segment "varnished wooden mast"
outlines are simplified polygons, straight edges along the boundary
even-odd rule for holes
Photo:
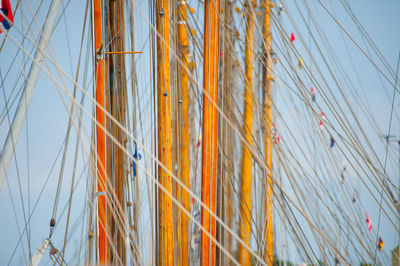
[[[252,93],[253,87],[253,72],[254,50],[254,13],[253,6],[254,0],[248,0],[246,3],[246,8],[245,12],[246,20],[245,51],[245,81],[244,104],[244,121],[243,128],[244,136],[249,145],[252,146],[253,139],[252,135],[253,121],[253,97]],[[240,194],[241,204],[240,211],[241,215],[239,232],[241,238],[250,247],[251,227],[252,221],[251,217],[252,211],[251,191],[252,181],[252,157],[250,151],[244,143],[242,147],[241,184],[241,196]],[[242,265],[250,265],[251,259],[249,251],[243,245],[239,244],[239,263]]]
[[[180,164],[181,168],[180,177],[183,184],[190,189],[190,181],[189,177],[190,171],[189,148],[189,122],[188,115],[189,91],[188,64],[189,43],[188,39],[187,16],[187,6],[186,1],[182,0],[178,2],[178,30],[179,52],[179,57],[182,64],[179,64],[180,74],[180,84],[182,99],[180,101],[183,115],[181,125],[180,160]],[[184,212],[180,212],[181,225],[180,230],[180,243],[181,265],[188,265],[189,238],[188,237],[190,223],[189,218]],[[180,198],[182,204],[187,211],[190,212],[190,196],[184,189],[180,189],[181,193]]]
[[[125,51],[124,6],[124,0],[108,0],[109,29],[109,38],[112,40],[109,46],[112,54],[108,55],[108,59],[109,81],[108,85],[109,97],[109,111],[114,118],[124,127],[126,126],[126,108],[127,102],[126,89],[126,78],[124,54],[114,53],[114,51]],[[118,145],[126,146],[125,141],[125,135],[119,126],[115,123],[108,120],[112,136],[115,140],[108,139],[111,143],[111,148],[107,153],[110,159],[109,172],[113,179],[113,189],[115,193],[113,208],[114,215],[110,215],[109,221],[110,225],[112,238],[115,248],[112,252],[112,260],[114,264],[126,264],[126,247],[125,245],[126,233],[123,219],[125,210],[126,172],[125,156],[123,151]],[[111,207],[111,204],[106,207]]]
[[[223,102],[222,105],[222,110],[229,120],[232,119],[232,113],[233,99],[232,95],[234,83],[234,73],[235,73],[233,61],[233,57],[231,52],[234,48],[234,41],[232,28],[233,24],[232,14],[233,10],[233,1],[225,1],[224,9],[223,52],[223,90],[221,94]],[[221,133],[222,137],[221,141],[222,149],[221,172],[223,187],[221,195],[222,201],[222,217],[225,223],[231,228],[234,215],[233,209],[232,196],[233,192],[232,185],[233,176],[232,149],[232,143],[231,139],[232,135],[232,130],[229,124],[226,120],[221,119],[220,123],[221,127]],[[229,254],[233,254],[232,243],[232,235],[228,231],[221,227],[223,246],[225,247]],[[221,252],[220,265],[228,265],[230,259]]]
[[[169,0],[157,0],[156,5],[157,15],[157,30],[159,34],[157,37],[157,88],[158,110],[158,158],[165,167],[170,170],[172,169],[171,144],[172,140],[171,135],[171,100],[170,80],[169,29],[170,25],[169,20]],[[160,183],[167,191],[169,195],[158,189],[158,196],[159,230],[158,251],[159,265],[173,265],[173,235],[172,212],[172,180],[170,175],[162,167],[158,167],[158,179]]]
[[[106,264],[110,262],[107,257],[106,246],[107,248],[108,243],[106,235],[106,226],[107,222],[106,215],[106,202],[105,169],[105,131],[101,128],[105,128],[105,121],[104,112],[101,108],[105,108],[104,93],[103,64],[103,60],[101,55],[102,43],[102,21],[101,0],[93,0],[94,18],[94,44],[96,53],[96,101],[100,106],[96,106],[96,139],[97,143],[96,147],[97,153],[97,178],[98,202],[98,241],[97,245],[98,253],[98,260],[99,264]]]
[[[264,13],[263,25],[264,53],[264,58],[262,83],[265,94],[266,121],[265,144],[266,163],[268,168],[267,174],[265,198],[265,220],[266,220],[264,236],[266,237],[265,242],[264,258],[268,265],[273,265],[273,217],[272,200],[273,196],[272,187],[272,138],[271,134],[272,124],[272,102],[271,98],[272,82],[273,78],[271,69],[272,69],[271,47],[272,39],[270,24],[270,20],[271,8],[273,5],[269,0],[265,0],[263,5]]]
[[[202,157],[202,185],[201,200],[210,209],[212,213],[216,214],[216,181],[217,159],[217,110],[213,103],[217,104],[218,100],[218,62],[219,40],[219,16],[220,0],[205,0],[205,7],[204,44],[204,80],[203,113],[203,130],[202,134],[203,138]],[[201,236],[201,265],[215,265],[215,242],[202,231]],[[203,208],[201,210],[201,225],[215,240],[216,236],[216,224],[215,220],[208,211]]]

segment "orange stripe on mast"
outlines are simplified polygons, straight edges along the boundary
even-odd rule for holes
[[[216,191],[217,149],[217,110],[213,103],[217,104],[218,100],[218,62],[219,40],[219,16],[220,0],[205,0],[205,7],[204,45],[204,82],[203,111],[203,138],[202,161],[202,185],[201,200],[211,211],[214,215],[216,212]],[[201,236],[201,265],[215,265],[215,254],[216,256],[215,242],[202,231]],[[202,208],[201,211],[201,225],[215,240],[216,236],[216,219],[212,217],[208,211]]]
[[[178,38],[180,50],[179,51],[179,57],[183,64],[179,66],[180,74],[180,83],[182,94],[182,111],[183,115],[180,150],[181,156],[180,161],[181,171],[180,176],[181,180],[186,187],[190,188],[190,163],[189,148],[190,148],[188,107],[189,109],[189,78],[187,72],[189,68],[188,64],[189,44],[186,20],[187,22],[187,7],[186,2],[182,1],[178,3]],[[180,231],[181,238],[180,239],[181,265],[189,265],[189,241],[188,232],[190,232],[190,221],[188,216],[182,211],[180,211],[181,224]],[[181,188],[180,200],[186,210],[190,213],[190,196],[185,190]]]
[[[265,65],[263,69],[263,78],[262,82],[265,93],[266,132],[265,135],[265,152],[267,168],[267,174],[265,195],[264,212],[266,222],[264,236],[265,234],[265,247],[264,256],[265,260],[268,265],[273,265],[273,239],[273,192],[272,188],[273,184],[272,177],[272,145],[271,134],[267,133],[271,131],[272,125],[272,82],[273,78],[271,68],[272,70],[271,46],[272,40],[270,20],[271,8],[274,5],[268,0],[264,0],[264,17],[263,21],[264,27],[263,31],[264,45],[264,53]]]
[[[104,194],[98,196],[98,257],[99,264],[106,264],[110,261],[107,260],[106,243],[106,222],[107,224],[106,215],[106,202],[105,169],[105,133],[103,129],[105,126],[105,121],[103,108],[105,108],[104,95],[103,59],[96,56],[96,91],[95,93],[96,101],[100,107],[96,105],[96,122],[97,120],[96,128],[97,144],[96,148],[97,154],[97,188],[98,192],[104,192]],[[102,23],[101,0],[93,0],[94,18],[94,43],[96,54],[101,54],[102,38]]]

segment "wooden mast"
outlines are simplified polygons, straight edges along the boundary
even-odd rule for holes
[[[134,195],[135,193],[134,201],[135,201],[133,209],[133,225],[131,222],[130,227],[135,235],[134,237],[130,232],[129,234],[131,243],[130,244],[130,249],[133,254],[135,245],[140,250],[139,239],[139,178],[137,175],[134,181]],[[133,106],[132,110],[133,134],[135,138],[137,138],[137,107],[136,103],[137,95],[137,86],[136,63],[134,54],[133,52],[131,58],[132,62],[131,79],[132,102]],[[135,35],[134,12],[134,8],[131,4],[129,13],[130,27],[130,33],[131,49],[134,50],[135,46]],[[137,254],[136,253],[133,262],[135,265],[139,263]],[[136,151],[138,145],[137,141],[136,139],[135,145]],[[134,241],[136,244],[134,245]]]
[[[183,116],[181,122],[182,130],[180,131],[181,135],[180,150],[180,165],[181,169],[180,173],[180,177],[183,184],[190,189],[190,181],[189,177],[190,171],[189,148],[189,118],[188,120],[189,92],[188,63],[189,43],[187,29],[187,5],[185,1],[178,1],[178,30],[179,52],[179,56],[180,62],[179,66],[180,72],[180,85],[182,98],[180,99]],[[188,236],[190,223],[189,218],[184,212],[180,211],[181,226],[180,227],[180,243],[181,265],[185,265],[189,264],[188,257],[189,240]],[[190,196],[184,189],[180,189],[180,199],[183,206],[190,213]]]
[[[109,154],[110,162],[109,168],[110,172],[109,176],[113,177],[113,187],[115,194],[115,199],[113,196],[113,206],[107,206],[115,209],[109,214],[114,213],[109,219],[109,225],[112,230],[111,234],[115,249],[112,253],[112,260],[114,264],[126,264],[126,248],[125,244],[126,234],[124,227],[124,222],[122,218],[125,211],[125,195],[126,179],[125,158],[124,153],[116,141],[123,146],[126,146],[125,142],[126,136],[117,124],[109,120],[109,128],[113,137],[117,141],[110,140],[111,144],[111,148],[107,153]],[[114,118],[124,127],[126,126],[126,78],[124,54],[117,53],[109,55],[108,59],[109,81],[108,85],[109,97],[109,111]],[[124,1],[120,0],[108,0],[109,27],[109,37],[111,41],[110,46],[112,51],[124,51],[125,45],[125,33],[123,25],[124,21]]]
[[[202,185],[201,200],[211,211],[214,215],[216,212],[216,181],[217,159],[217,108],[213,105],[218,103],[218,62],[219,40],[219,14],[220,0],[205,0],[204,51],[204,73],[203,120],[203,125],[202,170]],[[201,265],[215,265],[215,242],[202,231],[201,236]],[[208,211],[203,208],[201,210],[201,225],[215,240],[216,236],[216,224],[215,220]]]
[[[244,136],[249,145],[252,146],[253,110],[253,97],[252,93],[253,87],[253,75],[252,71],[254,58],[254,15],[253,6],[254,0],[248,0],[246,3],[246,25],[245,48],[245,81],[244,104],[244,121],[243,128]],[[252,157],[250,152],[246,145],[243,143],[242,154],[242,160],[241,193],[240,197],[241,201],[241,206],[240,211],[241,215],[239,232],[241,239],[245,242],[247,246],[250,246],[252,215],[251,187],[252,183]],[[239,245],[239,263],[242,265],[250,265],[251,259],[250,254],[246,247],[240,244]]]
[[[105,174],[105,133],[103,129],[105,126],[105,121],[103,108],[105,108],[104,93],[103,61],[101,53],[103,36],[102,35],[102,21],[101,0],[93,0],[94,18],[94,43],[96,54],[96,94],[95,92],[96,101],[99,106],[96,106],[96,139],[97,143],[96,147],[97,157],[97,179],[98,201],[98,241],[97,245],[98,251],[98,260],[99,264],[106,264],[110,262],[107,257],[106,246],[107,248],[108,243],[106,235],[106,226],[107,222],[106,215],[106,197]]]
[[[232,112],[233,100],[232,95],[234,83],[234,65],[231,51],[234,49],[234,43],[232,25],[233,1],[225,1],[224,9],[223,52],[223,90],[221,94],[222,96],[222,112],[230,119],[232,119]],[[220,120],[222,140],[221,138],[222,151],[223,150],[221,163],[222,191],[221,195],[222,201],[222,217],[225,223],[231,228],[234,215],[232,207],[232,195],[233,191],[231,182],[233,178],[232,163],[232,143],[231,139],[232,135],[232,130],[229,124],[226,120]],[[229,254],[233,254],[232,247],[232,237],[230,233],[221,227],[223,244]],[[221,253],[220,265],[227,265],[230,260],[229,258]]]
[[[272,98],[271,100],[272,82],[273,79],[271,71],[272,67],[271,49],[272,38],[270,24],[271,7],[274,5],[269,0],[265,0],[263,5],[264,15],[263,24],[264,54],[264,58],[262,82],[263,89],[265,93],[265,111],[266,115],[265,148],[267,170],[267,174],[265,198],[265,212],[264,212],[266,224],[265,225],[265,230],[264,234],[266,238],[265,241],[265,245],[264,258],[268,265],[273,265],[273,218],[272,199],[273,195],[272,188],[272,139],[271,135],[272,123]]]
[[[158,158],[163,165],[171,171],[172,167],[171,146],[172,141],[171,134],[171,121],[170,80],[169,31],[169,0],[157,0],[156,4],[157,16],[157,69],[157,88],[158,110]],[[158,168],[158,179],[160,183],[167,191],[168,195],[160,189],[158,191],[159,234],[158,247],[159,265],[173,265],[173,235],[172,212],[172,180],[170,175],[160,165]]]

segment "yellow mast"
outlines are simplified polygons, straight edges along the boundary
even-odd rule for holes
[[[253,108],[252,90],[253,88],[253,75],[252,70],[254,58],[254,13],[253,6],[254,0],[248,0],[246,3],[246,15],[245,60],[245,71],[246,77],[245,82],[244,105],[244,119],[243,130],[245,138],[249,145],[252,146]],[[240,211],[241,215],[239,232],[241,237],[248,247],[250,245],[251,229],[251,217],[252,209],[251,204],[252,164],[251,153],[245,144],[243,144],[242,153],[242,167],[241,196],[241,206]],[[239,244],[239,263],[242,265],[251,265],[251,258],[248,250],[243,245]]]
[[[203,116],[203,130],[202,134],[203,138],[202,157],[202,185],[201,200],[210,209],[212,213],[216,214],[216,181],[217,159],[217,110],[213,103],[217,104],[218,100],[218,62],[219,40],[219,16],[220,0],[205,0],[204,43],[204,69],[203,73],[204,77]],[[215,265],[215,243],[202,230],[201,237],[201,265]],[[201,211],[201,224],[205,230],[215,239],[216,235],[216,225],[215,220],[208,211],[202,208]]]
[[[156,4],[157,16],[157,47],[157,88],[158,110],[158,156],[160,161],[167,169],[172,170],[171,143],[171,121],[170,80],[169,31],[169,0],[157,0]],[[173,265],[173,235],[172,212],[172,180],[170,175],[160,165],[158,168],[158,178],[160,183],[167,191],[169,195],[165,194],[160,188],[158,191],[159,225],[158,253],[159,265]]]
[[[264,257],[268,265],[273,265],[273,218],[272,199],[273,195],[272,188],[272,141],[271,134],[267,133],[271,131],[272,125],[272,101],[271,97],[272,83],[273,78],[271,72],[272,63],[271,52],[272,34],[271,36],[270,20],[271,8],[273,5],[270,0],[266,0],[263,5],[264,13],[263,29],[264,47],[264,53],[263,78],[262,82],[265,95],[266,120],[265,149],[267,169],[266,191],[265,196],[265,219],[266,221],[264,234],[266,238],[265,243],[265,248]]]
[[[180,85],[182,93],[181,106],[183,115],[181,135],[180,150],[180,164],[181,168],[180,177],[182,182],[186,187],[190,188],[190,181],[189,177],[190,171],[189,148],[189,130],[188,107],[189,99],[188,95],[189,91],[188,66],[188,62],[189,44],[187,30],[187,5],[185,1],[178,1],[178,30],[179,52],[179,57],[181,61],[179,65],[180,73]],[[181,239],[180,237],[181,265],[189,265],[188,256],[189,240],[188,236],[189,226],[190,222],[187,215],[184,212],[180,211],[180,216],[181,222],[180,231]],[[184,189],[180,189],[181,193],[181,203],[188,212],[190,211],[190,196]]]

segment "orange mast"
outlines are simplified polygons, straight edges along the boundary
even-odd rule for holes
[[[181,180],[186,187],[190,188],[190,181],[189,177],[190,171],[189,148],[189,120],[188,116],[189,96],[188,97],[189,91],[188,64],[189,43],[187,35],[187,27],[186,23],[187,19],[187,5],[185,1],[179,1],[178,6],[178,29],[179,51],[179,56],[182,65],[179,65],[180,71],[180,83],[182,94],[182,99],[181,104],[183,116],[181,135],[180,152],[181,156],[180,161],[181,170],[180,174]],[[180,233],[181,237],[180,240],[181,264],[185,265],[189,264],[188,258],[189,240],[188,235],[190,222],[187,215],[181,211],[180,214],[181,222]],[[181,202],[185,209],[190,213],[190,196],[184,189],[180,189],[181,193]]]
[[[220,0],[205,0],[205,7],[204,45],[204,82],[203,111],[203,128],[202,167],[202,185],[201,200],[210,209],[212,213],[216,214],[216,181],[217,159],[217,108],[213,105],[218,103],[218,62],[219,40],[219,16]],[[201,237],[201,265],[215,265],[215,243],[202,230]],[[201,211],[201,224],[205,231],[209,232],[215,240],[216,235],[216,219],[212,217],[208,211],[202,208]]]
[[[157,31],[160,35],[157,35],[157,83],[158,113],[158,156],[160,161],[167,169],[172,170],[172,162],[171,151],[172,147],[171,128],[171,100],[170,80],[169,29],[169,0],[157,0],[156,5],[157,15]],[[173,246],[172,201],[172,178],[160,165],[158,168],[158,178],[160,183],[167,191],[169,195],[165,194],[160,188],[158,192],[159,236],[158,243],[158,249],[159,265],[173,265]]]
[[[253,110],[253,95],[252,97],[253,79],[252,70],[254,58],[254,11],[252,6],[255,0],[248,0],[246,3],[246,22],[245,65],[245,79],[244,106],[244,121],[243,128],[244,136],[250,147],[252,146]],[[250,247],[252,207],[251,196],[252,174],[252,157],[250,152],[246,145],[243,143],[242,154],[242,161],[241,196],[240,194],[241,204],[240,211],[241,215],[239,232],[241,237],[248,247],[249,245]],[[245,246],[239,244],[239,263],[242,265],[251,265],[251,260],[250,254]]]
[[[272,199],[273,195],[272,186],[272,147],[271,134],[267,133],[271,131],[272,125],[272,101],[271,97],[272,95],[271,91],[273,78],[271,72],[272,67],[271,48],[272,38],[270,26],[270,18],[271,8],[274,5],[268,0],[264,1],[264,22],[263,20],[264,28],[263,36],[264,42],[264,57],[265,63],[263,69],[263,77],[262,83],[265,94],[266,122],[266,130],[265,139],[266,137],[265,149],[267,168],[267,174],[265,198],[265,219],[266,221],[264,234],[266,238],[265,243],[265,248],[264,257],[268,265],[273,265],[273,218]]]
[[[101,0],[93,0],[94,18],[94,45],[96,53],[96,101],[99,106],[96,106],[96,133],[97,147],[96,145],[97,153],[97,180],[98,200],[98,256],[99,256],[98,260],[99,264],[106,264],[110,262],[107,257],[106,246],[107,246],[106,227],[107,222],[106,215],[106,197],[105,174],[105,133],[103,129],[105,126],[105,121],[103,108],[105,108],[104,93],[103,61],[101,53],[102,45],[102,23]]]

